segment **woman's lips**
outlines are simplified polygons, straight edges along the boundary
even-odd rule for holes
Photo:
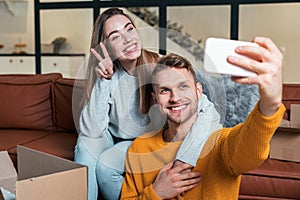
[[[131,45],[124,49],[124,52],[128,53],[135,52],[137,49],[137,44],[135,43]]]

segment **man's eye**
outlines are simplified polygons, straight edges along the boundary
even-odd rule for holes
[[[189,86],[185,84],[181,84],[180,87],[180,89],[185,89]]]
[[[159,93],[164,94],[170,91],[169,89],[165,88],[164,88],[159,91],[161,92]]]

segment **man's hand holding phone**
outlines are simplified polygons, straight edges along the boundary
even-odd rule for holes
[[[240,46],[258,46],[256,43],[250,42],[232,40],[219,38],[213,38],[211,37],[206,40],[205,48],[204,61],[204,68],[207,72],[221,74],[227,74],[232,76],[245,77],[256,76],[257,74],[256,73],[242,68],[238,66],[232,64],[227,61],[228,56],[230,56],[243,57],[243,56],[236,53],[235,49]]]

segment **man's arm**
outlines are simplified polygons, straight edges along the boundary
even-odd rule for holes
[[[133,173],[126,173],[125,177],[123,182],[121,195],[120,200],[146,200],[151,199],[156,200],[160,200],[160,198],[158,197],[153,189],[152,184],[148,186],[145,187],[142,192],[138,192],[136,186],[137,188],[137,183],[134,182],[136,174],[135,176]]]
[[[192,172],[191,169],[192,168],[189,164],[181,163],[174,166],[176,163],[172,162],[163,167],[159,172],[152,176],[153,182],[148,185],[144,187],[143,184],[146,178],[140,173],[133,173],[127,171],[125,177],[122,187],[121,200],[127,200],[136,199],[143,200],[143,199],[147,200],[152,199],[150,200],[170,199],[176,197],[182,193],[191,189],[195,187],[201,181],[200,172]]]
[[[198,159],[205,143],[209,136],[217,130],[223,127],[220,122],[220,115],[216,110],[213,103],[209,101],[204,93],[202,97],[199,101],[198,106],[198,116],[191,129],[183,141],[176,155],[176,159],[189,164],[195,167]]]
[[[172,156],[172,147],[161,151],[166,147],[161,147],[160,145],[156,146],[157,144],[153,137],[143,139],[136,139],[129,148],[126,159],[126,174],[123,182],[121,195],[121,199],[170,199],[179,195],[183,192],[187,191],[195,187],[201,181],[200,173],[192,171],[193,166],[183,163],[171,162],[165,165],[162,157],[166,156],[175,157],[175,151]],[[152,144],[150,148],[146,147],[145,150],[145,144]],[[149,162],[152,167],[153,168],[149,168]],[[162,158],[162,160],[156,158],[158,157]],[[153,153],[153,148],[156,149]]]
[[[257,76],[249,77],[233,77],[232,80],[244,84],[256,84],[259,86],[260,100],[258,104],[243,125],[239,125],[231,130],[229,135],[225,142],[223,155],[225,162],[229,164],[235,174],[239,174],[251,168],[247,169],[247,165],[250,166],[257,167],[260,162],[267,158],[269,151],[269,143],[271,138],[281,121],[285,109],[281,102],[282,100],[282,55],[274,43],[269,38],[257,37],[254,40],[260,47],[251,47],[249,46],[237,47],[236,52],[246,57],[240,58],[229,56],[228,61],[233,64],[254,72],[258,75]]]
[[[285,109],[286,108],[282,104],[275,114],[271,116],[265,116],[260,113],[259,107],[259,103],[258,103],[248,117],[244,123],[238,125],[233,128],[225,128],[219,136],[219,141],[222,141],[220,150],[220,156],[223,161],[224,165],[231,173],[235,175],[239,175],[245,172],[256,168],[268,157],[269,153],[270,141],[274,133],[281,122]]]

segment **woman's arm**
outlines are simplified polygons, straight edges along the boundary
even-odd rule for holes
[[[108,129],[109,118],[110,100],[111,84],[111,80],[103,79],[105,78],[100,79],[98,78],[95,83],[89,100],[82,110],[79,122],[80,134],[88,137],[95,138],[102,137],[103,132]]]
[[[204,94],[198,103],[198,115],[197,119],[194,123],[190,131],[183,141],[177,153],[176,158],[181,161],[189,164],[195,166],[205,143],[209,136],[214,132],[222,127],[219,114],[216,110],[213,103],[210,102]]]

